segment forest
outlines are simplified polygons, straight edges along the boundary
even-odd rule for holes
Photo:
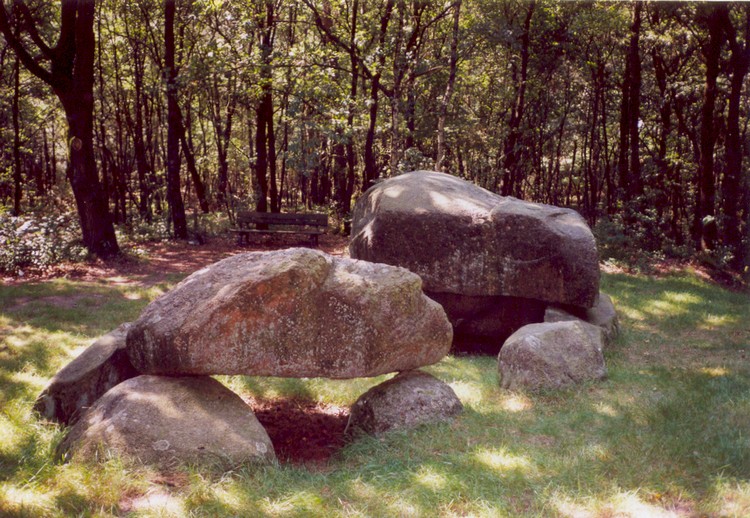
[[[625,261],[648,257],[698,259],[735,272],[747,272],[750,261],[749,69],[750,65],[750,3],[578,2],[491,0],[416,1],[320,0],[99,0],[4,0],[0,14],[0,235],[6,246],[0,269],[11,271],[25,262],[58,260],[76,250],[106,258],[119,253],[122,236],[137,232],[186,239],[217,219],[230,224],[239,210],[327,212],[343,227],[358,196],[377,180],[419,168],[447,172],[500,194],[577,209],[594,229],[602,252]],[[29,245],[24,257],[22,229],[34,227],[56,242],[52,245]]]

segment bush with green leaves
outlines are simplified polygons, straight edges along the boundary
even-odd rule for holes
[[[81,234],[77,217],[73,214],[65,214],[50,216],[36,216],[32,215],[15,217],[7,214],[0,214],[0,272],[15,275],[22,274],[25,270],[38,271],[64,261],[82,261],[89,255],[81,242]]]

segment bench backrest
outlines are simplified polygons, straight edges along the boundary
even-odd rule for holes
[[[326,214],[306,213],[276,213],[254,212],[240,212],[237,217],[237,221],[239,225],[254,224],[280,225],[327,227],[328,223],[328,217]]]

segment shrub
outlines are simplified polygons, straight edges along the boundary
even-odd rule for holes
[[[24,269],[41,270],[63,261],[80,261],[86,259],[88,254],[80,239],[80,229],[77,217],[73,214],[66,214],[51,216],[24,216],[16,217],[0,213],[0,272],[16,275],[22,274]]]

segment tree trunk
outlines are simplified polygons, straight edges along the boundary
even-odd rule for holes
[[[374,143],[377,121],[380,80],[386,57],[384,50],[387,30],[390,20],[394,5],[394,0],[387,0],[384,11],[380,19],[380,28],[378,40],[378,44],[380,51],[378,54],[376,70],[371,80],[369,114],[369,122],[365,145],[365,157],[364,155],[365,166],[363,182],[363,191],[370,187],[379,174],[375,160],[374,151]]]
[[[19,114],[20,84],[20,60],[17,56],[14,62],[14,85],[12,105],[12,113],[13,133],[14,137],[13,144],[13,181],[14,185],[13,208],[13,215],[17,216],[21,214],[22,184],[21,157],[21,149]]]
[[[631,30],[630,48],[629,52],[630,68],[629,94],[630,98],[629,107],[629,119],[630,167],[628,185],[632,187],[631,197],[641,196],[644,191],[640,163],[640,140],[639,136],[640,112],[641,77],[641,66],[639,48],[639,42],[641,23],[642,2],[634,2],[633,24]]]
[[[712,6],[702,7],[709,33],[709,39],[702,50],[706,60],[706,74],[701,115],[700,142],[700,159],[698,171],[698,204],[696,208],[693,229],[697,248],[714,249],[716,237],[715,200],[714,149],[717,135],[714,120],[714,113],[717,94],[717,78],[719,73],[721,52],[723,40],[723,20],[726,15],[721,13],[727,9],[726,4],[716,4]]]
[[[455,81],[458,57],[458,43],[461,0],[457,0],[454,5],[453,23],[449,63],[449,75],[445,91],[440,103],[437,130],[437,144],[435,165],[434,166],[436,171],[442,171],[445,154],[445,125],[448,107],[450,102]]]
[[[68,124],[69,162],[67,175],[70,180],[80,219],[84,244],[91,253],[107,258],[120,252],[108,209],[106,195],[103,191],[97,172],[93,146],[93,98],[95,43],[94,28],[95,0],[62,0],[59,38],[54,50],[44,45],[34,25],[25,3],[19,0],[15,4],[18,13],[26,13],[25,32],[29,32],[40,53],[52,63],[49,70],[42,67],[26,48],[23,41],[13,34],[4,6],[0,6],[0,30],[24,66],[32,73],[51,86],[63,106]]]
[[[188,236],[186,218],[180,185],[180,169],[181,165],[180,148],[181,118],[177,98],[177,92],[175,60],[175,36],[174,32],[175,10],[175,0],[164,0],[165,14],[165,73],[167,85],[167,114],[168,122],[167,149],[167,198],[175,237],[185,240]]]
[[[734,257],[733,266],[740,268],[746,264],[750,264],[750,256],[744,257],[741,229],[742,223],[739,205],[742,182],[742,137],[739,124],[741,95],[750,64],[750,7],[743,5],[745,12],[744,46],[738,42],[736,32],[728,16],[725,18],[724,25],[727,29],[731,52],[730,62],[731,76],[727,118],[726,157],[726,167],[722,185],[724,219],[722,229],[724,243],[732,250]]]
[[[521,35],[521,64],[520,75],[515,86],[515,100],[508,125],[510,129],[504,146],[503,157],[503,180],[501,186],[501,194],[505,196],[513,194],[520,197],[520,179],[518,178],[519,144],[521,133],[520,125],[524,115],[525,107],[525,96],[529,58],[530,24],[537,3],[533,1],[528,4],[523,31]]]

